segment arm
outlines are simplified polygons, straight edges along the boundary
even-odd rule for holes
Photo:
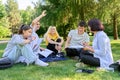
[[[33,27],[36,23],[37,25],[37,23],[42,17],[46,16],[46,10],[44,10],[41,15],[40,15],[32,21],[32,25]]]
[[[86,46],[82,49],[87,50],[93,53],[95,52],[93,48],[90,46]]]
[[[96,40],[94,44],[96,44],[96,46],[92,48],[92,47],[87,46],[83,49],[88,50],[98,55],[104,56],[106,53],[107,48],[106,50],[107,46],[108,48],[107,43],[108,39],[105,39],[107,38],[103,35],[98,36],[96,37],[100,39],[97,39],[97,42]]]
[[[59,44],[57,45],[61,44],[57,42],[50,39],[48,35],[46,38],[49,43],[54,44]]]
[[[41,47],[40,46],[40,50],[44,51],[46,49]]]
[[[98,47],[94,48],[95,54],[103,56],[107,54],[106,53],[108,49],[110,46],[107,45],[111,43],[109,42],[108,41],[108,40],[105,35],[101,35],[96,38],[100,38],[98,39],[97,40],[97,44],[96,42],[97,46]]]
[[[72,37],[67,37],[67,39],[65,43],[65,48],[67,48],[70,42],[71,38]]]
[[[15,44],[20,45],[24,45],[30,42],[32,40],[28,39],[30,40],[26,39],[23,39],[20,35],[14,35],[11,40],[13,45],[14,44],[17,45]]]

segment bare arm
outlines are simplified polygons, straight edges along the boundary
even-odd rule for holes
[[[69,45],[71,38],[69,37],[68,36],[65,44],[65,48],[67,48]]]
[[[44,10],[41,15],[40,15],[32,21],[32,25],[33,27],[36,23],[37,25],[37,23],[42,17],[46,16],[46,10]]]
[[[47,41],[52,44],[59,44],[57,45],[61,44],[57,42],[52,40],[47,36]]]

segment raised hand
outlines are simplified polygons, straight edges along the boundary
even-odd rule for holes
[[[44,10],[41,15],[42,17],[46,16],[46,10]]]

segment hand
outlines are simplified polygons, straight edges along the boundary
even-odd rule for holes
[[[46,16],[46,10],[44,10],[41,15],[42,17]]]
[[[93,52],[94,54],[94,49],[90,46],[86,46],[82,49],[85,50],[87,50]]]
[[[83,43],[82,42],[83,46],[88,46],[88,43],[84,42]]]
[[[86,50],[90,50],[91,48],[92,47],[86,46],[82,49]]]
[[[40,46],[40,50],[44,51],[46,49],[41,47]]]
[[[34,37],[33,35],[31,38],[32,41],[36,39],[35,35]]]
[[[31,40],[27,39],[26,38],[25,43],[27,43],[27,44],[31,42]]]

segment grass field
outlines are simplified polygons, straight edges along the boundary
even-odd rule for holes
[[[75,70],[76,69],[75,64],[78,62],[75,60],[69,59],[65,61],[51,62],[50,62],[48,67],[41,67],[34,65],[31,64],[30,66],[25,66],[22,64],[16,64],[12,67],[4,70],[0,70],[0,80],[120,80],[120,76],[119,72],[115,71],[116,72],[99,71],[96,71],[96,69],[95,67],[85,66],[85,68],[90,69],[91,69],[95,70],[95,72],[91,74],[83,73],[76,73]],[[111,42],[113,57],[114,57],[114,61],[118,60],[119,58],[120,60],[120,40],[112,40]],[[4,48],[5,50],[6,44],[0,44],[0,56],[2,56],[3,52]],[[40,45],[43,46],[44,46],[44,44]]]

